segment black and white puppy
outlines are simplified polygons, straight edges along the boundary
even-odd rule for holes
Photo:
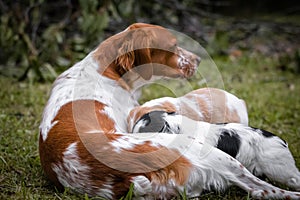
[[[209,144],[216,147],[235,158],[240,162],[251,172],[256,176],[260,176],[264,175],[271,180],[284,184],[296,190],[300,191],[300,173],[295,164],[295,161],[291,153],[288,148],[288,144],[277,136],[267,131],[259,129],[236,123],[218,124],[212,124],[205,122],[195,121],[184,116],[173,113],[169,113],[162,111],[153,111],[141,117],[133,127],[132,132],[134,133],[161,132],[173,134],[186,134],[192,131],[200,132],[205,137],[205,141]]]

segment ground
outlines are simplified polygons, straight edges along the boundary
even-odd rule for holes
[[[38,152],[38,128],[41,118],[42,111],[50,91],[51,83],[39,83],[27,81],[23,82],[18,82],[10,78],[1,77],[0,82],[1,87],[0,94],[0,128],[1,132],[0,137],[0,199],[91,199],[84,195],[76,195],[67,190],[63,193],[56,191],[52,184],[46,179],[41,169]],[[289,143],[289,147],[297,163],[298,168],[300,168],[300,83],[299,74],[292,70],[279,67],[278,63],[264,56],[256,55],[249,56],[234,57],[226,56],[214,58],[224,82],[224,89],[244,99],[247,103],[250,121],[251,126],[262,128],[272,132],[278,135]],[[203,195],[202,199],[249,199],[246,192],[234,187],[223,193],[207,193]],[[163,96],[158,90],[147,88],[144,92],[143,101],[156,96]]]
[[[221,79],[217,79],[213,76],[197,77],[188,82],[194,88],[207,86],[205,81],[209,80],[212,84],[228,91],[245,100],[248,108],[250,125],[270,131],[286,140],[299,168],[300,168],[300,85],[299,16],[293,22],[293,18],[283,19],[276,17],[276,23],[269,19],[261,20],[258,24],[251,21],[220,19],[209,26],[203,28],[206,49],[212,57]],[[51,183],[47,180],[42,171],[38,153],[38,130],[43,110],[51,89],[51,82],[39,83],[29,76],[27,80],[21,82],[9,76],[10,70],[19,72],[20,68],[16,65],[13,70],[9,67],[0,64],[0,149],[0,199],[100,199],[98,198],[90,198],[85,195],[72,194],[69,190],[58,192]],[[251,199],[247,193],[233,186],[228,190],[221,193],[208,192],[202,195],[201,199]],[[154,98],[167,95],[175,95],[171,92],[155,85],[144,89],[141,102]],[[200,66],[202,70],[212,71],[204,60]]]

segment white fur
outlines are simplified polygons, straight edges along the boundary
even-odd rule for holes
[[[80,157],[78,156],[77,147],[77,141],[69,145],[66,150],[63,154],[63,162],[58,164],[53,164],[52,169],[57,175],[58,179],[60,183],[76,192],[82,193],[86,193],[98,195],[105,198],[112,199],[113,195],[111,183],[108,179],[106,184],[105,184],[95,192],[90,179],[88,175],[91,169],[86,165],[80,161]]]
[[[232,94],[225,91],[226,101],[226,106],[232,111],[236,111],[240,119],[240,123],[246,125],[248,125],[249,124],[247,112],[246,103],[245,104],[244,100],[238,98]]]
[[[132,178],[132,182],[134,185],[134,194],[136,197],[137,198],[143,199],[144,196],[152,192],[151,181],[150,183],[149,179],[144,176],[140,175],[142,176],[137,176]]]
[[[135,140],[131,138],[126,135],[124,136],[122,136],[115,140],[109,143],[114,147],[114,151],[118,153],[122,153],[124,149],[125,150],[129,150],[133,149],[136,145],[143,144],[144,142],[145,141],[141,141]]]
[[[177,106],[178,100],[176,98],[170,97],[163,97],[161,98],[160,98],[152,100],[146,102],[141,106],[146,107],[154,107],[152,106],[160,105],[165,102],[169,102],[171,103],[175,106]]]
[[[112,199],[114,194],[112,190],[113,189],[111,180],[107,180],[107,183],[102,186],[102,187],[98,189],[97,195],[98,195],[104,198],[108,199]]]
[[[40,126],[40,130],[43,140],[46,140],[49,131],[53,125],[52,121],[55,117],[62,106],[71,101],[88,99],[91,100],[96,100],[107,105],[105,109],[106,111],[116,124],[117,131],[123,132],[127,132],[126,118],[129,112],[134,106],[138,105],[137,101],[127,91],[122,88],[114,81],[101,75],[97,71],[98,65],[92,56],[93,51],[84,59],[60,75],[54,83],[51,94],[43,114],[43,119]],[[121,98],[123,102],[119,102]]]
[[[67,187],[74,189],[76,188],[79,192],[83,192],[86,184],[90,184],[90,181],[88,175],[87,175],[90,169],[88,166],[80,162],[80,158],[77,154],[77,143],[75,142],[76,143],[71,143],[63,154],[63,163],[53,164],[52,168],[53,170],[57,175],[58,180]],[[79,178],[83,181],[80,182],[76,182]]]

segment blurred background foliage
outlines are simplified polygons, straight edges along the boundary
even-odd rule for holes
[[[145,1],[125,0],[58,0],[54,1],[48,0],[0,0],[0,10],[1,14],[0,23],[0,76],[7,76],[22,80],[29,79],[33,81],[43,81],[52,80],[62,71],[69,67],[82,58],[102,41],[109,36],[122,30],[132,23],[137,22],[143,22],[157,24],[182,32],[190,36],[206,48],[211,56],[225,56],[231,59],[250,53],[259,53],[278,60],[278,67],[284,70],[291,70],[296,73],[300,73],[300,53],[299,48],[300,34],[300,5],[298,0],[291,0],[274,2],[270,0],[255,0],[251,1],[235,0],[149,0]]]

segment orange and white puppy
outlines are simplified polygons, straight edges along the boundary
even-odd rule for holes
[[[238,98],[232,94],[220,89],[214,88],[202,88],[190,92],[183,96],[176,98],[168,97],[164,97],[157,99],[152,100],[147,102],[140,106],[138,106],[131,111],[128,117],[128,130],[130,133],[133,129],[133,127],[139,119],[147,113],[154,111],[162,111],[170,113],[174,113],[185,116],[194,120],[199,121],[203,121],[211,123],[240,123],[248,126],[248,115],[246,105],[243,100]]]
[[[77,192],[109,199],[117,199],[126,194],[130,185],[134,184],[134,196],[149,199],[167,199],[177,195],[185,189],[188,196],[200,195],[202,190],[214,186],[218,188],[226,183],[237,185],[258,198],[287,198],[300,199],[300,193],[291,192],[282,190],[257,179],[236,160],[225,153],[213,147],[204,155],[200,154],[204,141],[202,134],[192,131],[187,134],[157,134],[152,137],[147,134],[127,134],[127,126],[126,119],[130,110],[136,106],[137,102],[131,94],[131,89],[140,79],[150,80],[152,76],[189,77],[194,73],[199,63],[199,58],[193,54],[176,46],[176,38],[167,30],[162,27],[144,24],[134,24],[124,31],[107,39],[81,61],[59,76],[55,82],[49,99],[44,111],[40,128],[39,149],[41,164],[47,176],[59,188],[68,187]]]

